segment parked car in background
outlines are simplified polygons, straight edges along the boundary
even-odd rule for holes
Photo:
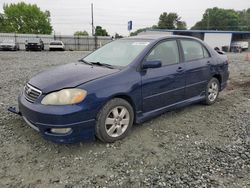
[[[44,50],[44,45],[43,41],[39,38],[34,38],[26,40],[25,45],[26,52],[27,51],[36,50],[40,51]]]
[[[65,50],[65,46],[63,42],[61,41],[54,41],[50,42],[49,46],[49,50],[52,51],[61,50],[59,51],[64,51]]]
[[[174,36],[144,35],[116,40],[107,44],[75,63],[66,64],[38,74],[28,81],[18,99],[19,109],[9,108],[11,112],[21,115],[27,123],[45,138],[54,142],[67,143],[78,142],[85,139],[93,139],[95,135],[104,142],[112,142],[124,138],[129,132],[134,123],[141,123],[164,112],[198,102],[202,102],[208,105],[215,103],[219,94],[226,86],[229,75],[228,66],[228,60],[226,55],[218,53],[200,40],[192,37]]]
[[[234,41],[233,43],[232,41],[231,47],[231,51],[235,52],[238,51],[236,52],[241,51],[239,52],[243,51],[248,50],[249,46],[249,42],[245,41]]]
[[[18,43],[17,43],[13,40],[5,40],[1,42],[0,45],[0,50],[10,50],[15,51],[19,50],[19,46]]]

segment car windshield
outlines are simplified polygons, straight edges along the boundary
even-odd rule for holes
[[[14,43],[14,41],[12,40],[5,40],[1,43]]]
[[[117,40],[113,42],[109,43],[95,51],[83,59],[86,63],[87,62],[93,63],[98,62],[102,64],[106,64],[117,67],[122,67],[126,66],[132,62],[139,54],[139,53],[143,51],[150,42],[150,40],[134,40],[130,39],[126,40],[122,39],[123,40]]]
[[[33,39],[28,39],[28,41],[26,42],[31,43],[39,43],[40,41],[40,39],[35,38]]]

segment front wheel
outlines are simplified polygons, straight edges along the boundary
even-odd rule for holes
[[[220,87],[218,79],[214,78],[213,78],[208,82],[206,92],[205,104],[210,105],[216,102],[217,99],[219,94],[219,89]]]
[[[101,141],[106,142],[113,142],[122,139],[127,136],[132,125],[134,120],[134,114],[133,109],[129,103],[126,100],[118,98],[116,98],[111,100],[102,108],[98,114],[97,118],[96,127],[96,135]]]

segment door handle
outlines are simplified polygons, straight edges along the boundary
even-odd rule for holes
[[[179,72],[183,72],[185,70],[181,67],[177,67],[179,68],[175,71]]]
[[[208,61],[207,60],[207,64],[210,64],[212,62]]]

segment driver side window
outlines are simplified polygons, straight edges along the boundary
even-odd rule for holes
[[[168,41],[162,42],[155,47],[154,48],[150,53],[147,58],[146,60],[149,61],[161,61],[163,66],[179,63],[179,52],[177,42],[176,40],[170,40],[172,41]]]

